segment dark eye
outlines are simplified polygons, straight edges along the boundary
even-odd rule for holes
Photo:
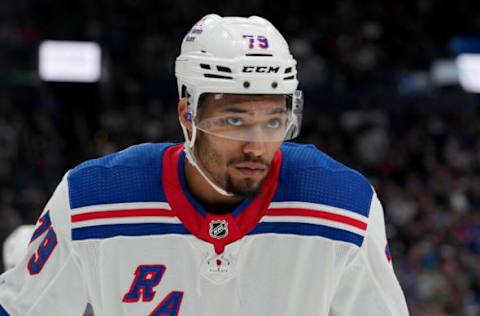
[[[228,125],[237,127],[238,126],[242,126],[243,124],[243,120],[241,118],[237,117],[227,117],[225,120],[227,124]]]
[[[273,119],[269,121],[268,120],[267,126],[266,124],[267,128],[272,129],[276,129],[280,128],[282,123],[281,120],[277,119]]]

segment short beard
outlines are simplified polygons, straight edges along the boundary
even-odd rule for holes
[[[227,192],[232,194],[237,197],[241,197],[240,198],[252,200],[259,196],[261,193],[262,186],[264,179],[256,186],[252,188],[251,185],[235,185],[230,175],[228,175],[226,181],[226,188],[225,188]],[[244,181],[250,182],[252,182],[248,179]]]
[[[203,169],[207,176],[217,185],[224,188],[226,192],[230,193],[239,198],[253,200],[261,194],[261,189],[265,178],[256,185],[252,187],[252,183],[251,179],[244,179],[242,184],[235,184],[231,176],[227,174],[225,179],[217,177],[214,172],[207,167],[206,160],[214,163],[220,163],[221,159],[221,155],[209,146],[207,138],[197,136],[196,146],[196,159],[200,162],[199,167]],[[257,161],[257,159],[247,155],[243,157],[234,159],[228,162],[227,165],[243,161]],[[264,161],[261,161],[268,169],[271,165]]]

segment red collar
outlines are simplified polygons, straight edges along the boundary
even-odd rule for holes
[[[183,148],[183,144],[170,147],[165,152],[163,158],[162,171],[162,182],[167,200],[173,211],[181,221],[188,231],[200,239],[213,244],[215,249],[216,253],[221,254],[224,250],[225,246],[241,238],[252,230],[257,224],[265,213],[276,191],[282,158],[282,154],[280,150],[276,153],[272,162],[272,166],[263,184],[261,194],[256,198],[239,214],[235,217],[231,214],[219,215],[208,213],[205,216],[194,207],[185,194],[182,189],[179,176],[179,172],[184,172],[184,170],[179,170],[179,160],[182,156]]]

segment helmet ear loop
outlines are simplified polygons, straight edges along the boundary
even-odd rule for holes
[[[189,142],[189,146],[192,152],[191,153],[193,156],[193,147],[195,143],[197,132],[197,128],[194,120],[197,112],[193,106],[192,105],[195,101],[192,94],[188,93],[188,91],[186,88],[185,93],[186,91],[187,107],[187,111],[185,115],[187,120],[191,125],[192,129],[192,134],[191,138]]]
[[[185,98],[187,109],[186,113],[184,114],[184,118],[191,124],[192,130],[192,137],[189,136],[188,130],[184,124],[180,121],[185,140],[186,140],[186,145],[191,149],[192,149],[195,141],[196,135],[196,126],[195,126],[193,117],[194,115],[192,109],[192,96],[188,91],[187,87],[183,84],[181,93],[183,98]]]
[[[192,117],[192,113],[191,112],[187,112],[184,117],[191,125],[192,130],[191,131],[191,135],[190,137],[189,132],[186,126],[181,122],[180,121],[182,129],[186,142],[186,145],[192,150],[196,139],[197,132],[197,128],[195,123]]]
[[[195,143],[197,134],[197,130],[198,130],[196,125],[194,121],[193,120],[191,121],[192,131],[191,144],[191,146],[192,150]]]

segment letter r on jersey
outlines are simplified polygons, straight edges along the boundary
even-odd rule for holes
[[[122,301],[127,303],[131,303],[138,302],[141,298],[143,302],[148,302],[152,301],[155,295],[154,287],[159,284],[166,269],[165,265],[139,265],[135,272],[135,278],[131,286],[129,291],[124,296]]]

